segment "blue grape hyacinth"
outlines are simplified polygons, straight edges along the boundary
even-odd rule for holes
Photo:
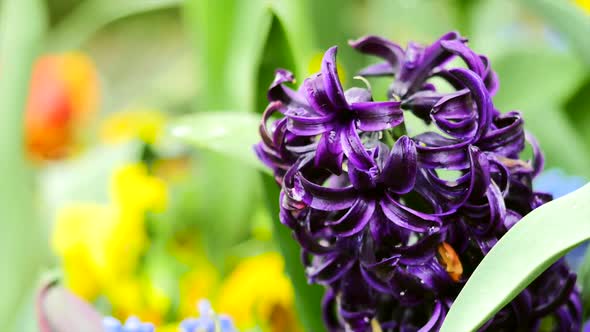
[[[201,300],[198,304],[199,317],[185,319],[180,325],[183,332],[237,332],[231,317],[223,314],[216,314],[213,310],[209,301],[205,300]]]
[[[155,328],[152,323],[142,322],[136,317],[130,317],[123,323],[113,317],[105,317],[103,320],[103,325],[105,329],[105,332],[154,332]]]

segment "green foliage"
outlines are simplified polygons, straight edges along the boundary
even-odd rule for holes
[[[1,70],[0,83],[0,142],[0,162],[5,176],[0,191],[0,261],[3,267],[0,277],[0,293],[3,299],[0,303],[0,330],[8,329],[17,309],[17,304],[34,281],[43,248],[38,220],[35,214],[32,187],[32,176],[25,160],[23,142],[23,114],[33,60],[37,54],[39,46],[45,30],[46,16],[45,9],[41,0],[5,0],[1,3],[0,14],[0,66]]]
[[[213,112],[199,112],[184,116],[173,123],[169,132],[174,137],[192,145],[196,148],[202,150],[208,150],[226,155],[234,160],[250,166],[256,167],[262,170],[266,169],[256,157],[253,151],[253,145],[257,143],[260,139],[258,131],[258,127],[260,123],[260,115],[253,113],[247,113],[235,111],[217,111]]]
[[[562,34],[569,42],[572,49],[576,50],[587,66],[590,66],[590,43],[588,43],[588,37],[590,34],[590,20],[586,14],[569,1],[539,0],[521,0],[524,4],[539,15],[549,24]]]
[[[546,155],[548,167],[559,167],[571,174],[590,176],[590,157],[587,152],[590,148],[589,142],[583,140],[583,136],[578,132],[564,111],[564,104],[571,94],[572,88],[581,84],[585,77],[585,67],[575,58],[569,55],[545,49],[529,49],[513,50],[493,61],[493,67],[501,79],[500,90],[494,100],[496,107],[504,112],[515,109],[522,112],[525,120],[525,128],[533,133],[539,141],[542,148]]]
[[[198,103],[200,109],[237,109],[249,112],[260,112],[265,103],[262,97],[271,81],[275,67],[286,67],[302,77],[311,56],[312,44],[304,1],[219,1],[195,0],[187,2],[185,9],[186,24],[200,52],[198,60],[203,85]],[[237,210],[236,202],[248,203],[244,207],[252,207],[252,192],[257,182],[252,169],[243,166],[257,164],[251,147],[258,139],[257,129],[260,116],[254,118],[239,114],[214,114],[204,121],[199,112],[186,119],[184,124],[173,128],[174,135],[187,137],[202,150],[217,151],[213,156],[209,153],[202,159],[208,172],[203,188],[207,188],[204,206],[219,206],[211,211],[210,217],[221,221]],[[298,252],[298,248],[286,229],[276,221],[275,239],[278,243],[286,262],[286,267],[295,287],[297,310],[306,331],[323,331],[323,326],[319,315],[321,288],[307,286]],[[267,191],[266,199],[271,202],[279,201],[275,186],[274,192]],[[278,214],[276,204],[271,204],[273,220]],[[222,232],[226,232],[229,227],[239,227],[224,222]],[[236,158],[244,163],[235,163]],[[239,220],[244,224],[245,218]]]
[[[527,215],[505,235],[500,240],[485,257],[473,273],[452,306],[442,327],[441,332],[474,331],[510,301],[548,267],[572,248],[590,238],[590,204],[590,185],[586,185],[573,193],[539,207]]]
[[[100,29],[109,23],[127,16],[152,10],[165,8],[180,5],[184,0],[127,0],[123,1],[117,0],[85,0],[79,5],[52,30],[47,39],[45,44],[48,49],[52,51],[66,51],[78,47]]]

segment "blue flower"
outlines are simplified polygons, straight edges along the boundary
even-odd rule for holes
[[[549,193],[556,199],[565,195],[578,189],[587,183],[587,180],[579,176],[573,176],[567,175],[562,169],[552,169],[542,173],[535,179],[534,186],[536,190]],[[567,254],[565,258],[568,264],[576,271],[583,261],[585,253],[588,247],[588,241],[575,248]]]
[[[209,301],[205,300],[200,300],[198,306],[200,317],[196,318],[188,318],[183,321],[180,326],[183,332],[237,332],[232,320],[228,315],[217,315],[213,310]]]
[[[155,330],[153,323],[146,323],[142,322],[136,317],[130,317],[126,320],[124,324],[115,318],[111,317],[105,317],[103,320],[103,325],[106,332],[154,332]]]
[[[568,175],[563,171],[559,169],[551,169],[544,172],[537,177],[534,182],[534,187],[536,191],[546,192],[551,194],[556,199],[565,195],[578,189],[587,183],[585,178],[578,176],[572,176]]]

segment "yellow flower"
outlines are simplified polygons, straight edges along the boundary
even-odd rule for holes
[[[268,253],[245,259],[239,264],[223,283],[219,291],[217,304],[218,312],[228,314],[232,316],[238,328],[243,329],[253,328],[256,324],[262,324],[264,331],[283,332],[300,331],[295,316],[293,303],[294,299],[294,293],[290,281],[284,273],[284,263],[282,257],[277,253]]]
[[[155,212],[160,212],[164,210],[167,204],[167,187],[165,182],[160,178],[150,175],[145,164],[138,163],[124,166],[116,171],[111,180],[111,196],[114,202],[122,209],[129,211],[136,211],[142,214],[148,211]]]
[[[183,276],[180,281],[180,292],[182,295],[179,312],[180,312],[180,317],[189,317],[194,315],[196,306],[199,300],[211,297],[213,291],[217,285],[218,281],[218,274],[214,267],[203,259],[202,263],[195,264],[192,270],[184,275]]]
[[[150,109],[132,109],[116,112],[110,115],[104,120],[101,126],[101,137],[104,142],[111,143],[116,143],[136,138],[138,138],[149,144],[154,144],[162,133],[166,122],[166,116],[161,111]]]
[[[575,0],[576,4],[584,10],[588,14],[590,14],[590,0]]]
[[[149,175],[144,165],[137,164],[123,166],[115,171],[111,180],[111,205],[104,205],[89,203],[78,203],[65,206],[58,213],[52,240],[52,246],[55,252],[63,261],[66,282],[74,292],[87,299],[92,299],[106,289],[119,285],[124,290],[130,290],[129,278],[134,275],[140,258],[147,246],[147,236],[145,232],[145,214],[149,211],[160,211],[165,208],[167,199],[167,188],[162,180]],[[129,301],[133,301],[131,296]]]
[[[157,287],[147,278],[133,276],[129,276],[107,286],[104,292],[113,308],[113,316],[119,319],[124,320],[131,316],[135,316],[144,321],[148,321],[158,325],[162,323],[171,305],[171,298],[162,290]]]
[[[113,211],[107,206],[81,203],[82,204],[72,204],[64,207],[59,211],[51,243],[56,254],[62,258],[64,268],[66,283],[75,293],[87,299],[93,299],[98,293],[100,288],[99,261],[106,250],[105,245],[112,232]]]

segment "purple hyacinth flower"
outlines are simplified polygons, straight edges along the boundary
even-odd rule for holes
[[[492,97],[500,86],[487,58],[473,52],[459,34],[452,31],[430,45],[409,44],[405,49],[390,41],[376,36],[365,37],[350,43],[356,50],[386,60],[361,71],[364,76],[394,76],[388,92],[389,102],[374,102],[370,90],[358,88],[343,91],[335,67],[336,48],[329,49],[324,57],[321,71],[307,79],[297,91],[287,87],[295,78],[286,70],[278,70],[268,92],[269,104],[260,127],[262,140],[255,148],[257,155],[272,170],[280,187],[280,222],[291,229],[302,250],[302,259],[309,281],[327,287],[322,307],[324,320],[329,331],[349,331],[368,332],[377,323],[383,331],[437,331],[459,291],[477,265],[502,236],[526,214],[551,199],[551,195],[533,190],[532,181],[543,169],[543,155],[534,137],[525,131],[520,113],[514,111],[502,113],[493,106]],[[559,260],[482,327],[481,331],[538,330],[542,319],[552,316],[559,331],[578,331],[581,326],[581,302],[574,275],[563,260]],[[428,124],[427,131],[411,136],[403,133],[403,126],[390,130],[404,121],[404,111],[411,112]],[[523,159],[522,153],[528,142],[534,154],[530,160]],[[445,80],[453,91],[439,89],[434,79]],[[455,66],[454,58],[462,59],[466,68]],[[277,114],[283,115],[279,119],[270,121]]]
[[[282,102],[279,111],[286,115],[286,122],[283,124],[288,132],[296,136],[309,137],[320,135],[316,145],[317,153],[313,164],[317,167],[329,169],[335,173],[340,173],[344,154],[348,157],[349,162],[359,168],[367,170],[373,166],[372,161],[362,146],[360,138],[357,133],[359,130],[369,132],[380,131],[394,127],[402,122],[402,112],[400,108],[400,102],[393,101],[381,102],[374,102],[368,89],[354,88],[344,91],[340,81],[336,67],[336,58],[337,48],[333,47],[326,52],[322,62],[321,71],[305,80],[300,91],[295,92],[281,85],[284,83],[293,82],[293,75],[283,70],[277,71],[277,76],[269,92],[269,100]]]

